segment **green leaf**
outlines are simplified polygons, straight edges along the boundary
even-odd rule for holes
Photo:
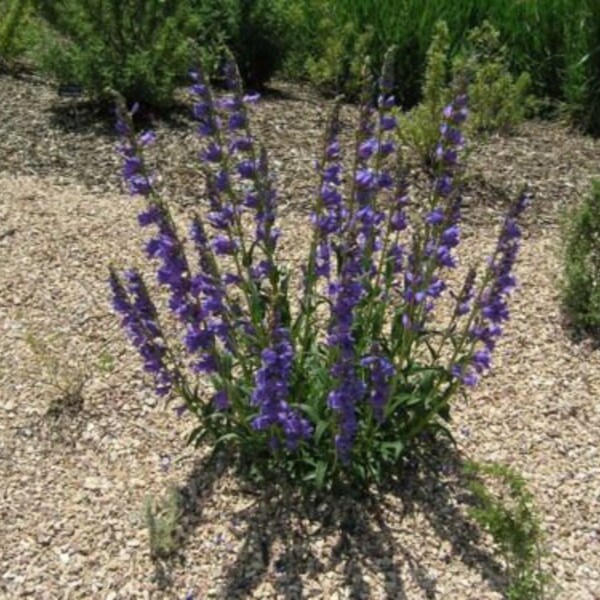
[[[315,482],[317,489],[322,489],[325,481],[325,477],[327,472],[327,463],[324,461],[318,461],[316,465],[315,472]]]
[[[198,426],[190,433],[185,444],[189,445],[193,443],[197,448],[200,444],[211,432],[210,430],[202,426]]]
[[[239,434],[236,432],[229,432],[219,437],[216,441],[215,445],[219,445],[225,442],[233,440],[239,440],[240,438]]]
[[[321,416],[318,409],[314,406],[304,403],[297,405],[297,409],[298,408],[308,415],[311,421],[318,424],[321,420]]]
[[[403,451],[405,447],[404,442],[399,440],[392,442],[383,442],[380,447],[383,454],[387,456],[390,452],[393,456],[394,460],[398,460]]]
[[[441,433],[445,437],[457,448],[457,443],[453,435],[447,426],[439,422],[434,422],[430,423],[430,427],[433,431],[437,431],[437,433]]]
[[[318,445],[324,432],[326,431],[328,426],[328,422],[324,420],[319,420],[321,421],[318,421],[315,429],[314,438],[314,442]]]

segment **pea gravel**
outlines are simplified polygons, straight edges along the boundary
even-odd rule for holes
[[[113,148],[116,140],[85,106],[58,109],[55,91],[44,83],[0,78],[0,397],[0,598],[52,599],[279,598],[502,599],[507,585],[490,539],[465,515],[469,499],[456,465],[466,458],[503,461],[523,473],[538,505],[548,548],[543,564],[554,577],[556,597],[562,600],[600,599],[600,354],[590,341],[571,338],[560,309],[561,247],[559,223],[564,209],[579,201],[591,177],[600,171],[600,144],[553,124],[527,123],[513,138],[489,138],[472,156],[474,180],[466,192],[467,222],[461,255],[475,261],[489,250],[506,200],[527,180],[537,195],[525,226],[525,238],[516,273],[521,283],[512,303],[513,318],[495,357],[495,371],[465,401],[457,399],[452,416],[459,449],[441,457],[446,466],[437,472],[415,471],[374,505],[324,499],[304,509],[295,500],[245,488],[223,463],[208,464],[205,450],[191,451],[183,442],[193,423],[154,397],[110,310],[105,279],[109,263],[145,265],[140,251],[142,236],[134,220],[141,203],[121,194]],[[268,97],[254,109],[257,133],[268,145],[282,195],[283,229],[282,252],[292,266],[298,265],[306,247],[312,166],[326,112],[325,103],[301,88],[280,84],[278,96]],[[160,123],[155,159],[163,169],[165,191],[180,200],[177,219],[184,223],[188,208],[201,197],[200,179],[194,168],[194,141],[185,123]],[[172,558],[152,558],[144,508],[151,497],[159,504],[172,489],[179,490],[182,509],[176,534],[177,551]],[[349,123],[353,110],[344,109]]]

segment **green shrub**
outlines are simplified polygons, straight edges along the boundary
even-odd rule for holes
[[[349,98],[356,98],[360,88],[360,74],[362,67],[362,57],[372,35],[371,30],[359,35],[349,22],[343,28],[338,36],[334,36],[334,41],[325,48],[324,54],[317,58],[311,57],[307,60],[306,67],[310,81],[326,94],[338,95],[342,90]]]
[[[522,73],[516,79],[510,74],[506,47],[501,44],[499,31],[486,20],[481,26],[470,31],[465,45],[453,63],[453,71],[456,79],[464,78],[468,83],[470,108],[472,113],[470,125],[475,132],[511,131],[524,120],[533,107],[533,103],[528,94],[531,84],[531,79],[528,73]]]
[[[23,34],[23,26],[29,14],[30,4],[30,0],[10,0],[4,7],[0,7],[0,69],[8,69],[15,58],[23,53],[26,48],[25,40]]]
[[[592,190],[581,205],[571,215],[568,221],[566,231],[564,302],[567,311],[574,325],[578,328],[600,334],[600,181],[596,180],[592,184]]]
[[[42,19],[41,38],[37,54],[39,67],[62,82],[79,82],[93,98],[102,100],[108,98],[107,90],[114,89],[128,100],[160,108],[172,105],[174,89],[183,82],[181,75],[200,59],[211,73],[217,73],[226,45],[238,60],[245,83],[252,88],[261,88],[283,61],[287,44],[287,13],[282,0],[57,0],[37,0],[38,11]]]
[[[361,72],[365,56],[370,50],[374,34],[372,27],[361,28],[349,20],[344,21],[336,3],[316,0],[290,2],[288,9],[288,21],[291,31],[289,48],[284,66],[285,74],[289,77],[307,80],[326,96],[344,93],[348,98],[355,99],[359,96]]]
[[[283,0],[192,0],[192,7],[195,16],[199,17],[201,26],[197,39],[199,47],[205,49],[209,59],[213,61],[212,75],[216,75],[223,56],[225,46],[231,51],[236,59],[244,82],[249,88],[260,89],[282,65],[290,42],[289,30],[290,14]]]
[[[107,99],[109,89],[116,89],[129,100],[136,100],[152,106],[163,107],[172,104],[172,92],[195,58],[195,45],[192,40],[200,28],[199,18],[194,15],[189,3],[159,0],[38,0],[38,8],[45,24],[38,54],[40,67],[62,82],[78,81],[94,99]]]
[[[425,164],[430,164],[439,136],[437,122],[444,107],[457,89],[467,89],[469,100],[470,122],[467,128],[472,137],[485,132],[503,131],[510,132],[523,120],[533,107],[533,100],[528,94],[531,79],[525,72],[515,79],[508,70],[505,47],[501,45],[499,33],[487,22],[469,32],[465,43],[453,61],[451,84],[448,65],[450,53],[450,32],[445,22],[439,21],[436,27],[427,55],[421,103],[408,112],[400,133],[401,138]]]

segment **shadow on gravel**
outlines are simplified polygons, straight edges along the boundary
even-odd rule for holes
[[[177,551],[170,556],[152,557],[155,570],[153,579],[161,590],[166,590],[172,586],[172,569],[178,564],[184,566],[186,562],[185,547],[194,540],[194,533],[202,519],[202,509],[206,499],[212,495],[216,484],[226,472],[229,466],[229,460],[215,453],[197,460],[185,483],[177,491],[181,513],[180,518]]]
[[[89,101],[77,99],[58,99],[49,110],[49,123],[52,127],[65,133],[87,135],[94,133],[98,135],[117,138],[115,131],[115,114],[114,105],[103,105]],[[191,104],[180,102],[169,109],[161,112],[140,109],[134,118],[137,129],[155,128],[159,125],[174,130],[189,130],[192,126]]]
[[[484,545],[481,532],[465,514],[464,508],[474,502],[462,473],[462,458],[452,447],[443,446],[427,465],[418,460],[408,461],[401,475],[391,484],[373,493],[361,493],[351,490],[336,498],[325,495],[304,500],[275,483],[252,495],[256,500],[250,507],[231,516],[236,523],[242,542],[235,558],[220,577],[221,585],[217,597],[231,599],[249,597],[267,579],[278,597],[293,600],[311,596],[305,583],[333,571],[342,577],[352,599],[376,598],[377,590],[372,587],[373,573],[383,582],[386,599],[410,600],[415,583],[427,599],[442,599],[444,594],[437,587],[437,576],[419,557],[401,543],[402,530],[413,528],[414,521],[407,518],[417,514],[429,524],[440,543],[445,542],[451,549],[440,559],[447,563],[457,558],[480,576],[492,590],[504,595],[508,585],[501,564]],[[229,470],[230,463],[222,457],[200,461],[180,491],[185,500],[179,559],[185,565],[185,547],[196,540],[195,531],[202,519],[202,505],[212,492],[216,482]],[[162,572],[163,580],[167,587],[170,578],[167,572]],[[407,586],[407,574],[412,584]],[[398,516],[398,506],[403,508]]]

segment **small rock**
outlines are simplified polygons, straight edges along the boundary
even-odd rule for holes
[[[157,403],[157,399],[152,395],[148,395],[144,397],[144,402],[148,407],[152,408],[156,407]]]
[[[84,488],[88,490],[99,491],[97,490],[102,490],[106,489],[110,487],[110,485],[108,481],[100,477],[87,477],[84,482]]]

